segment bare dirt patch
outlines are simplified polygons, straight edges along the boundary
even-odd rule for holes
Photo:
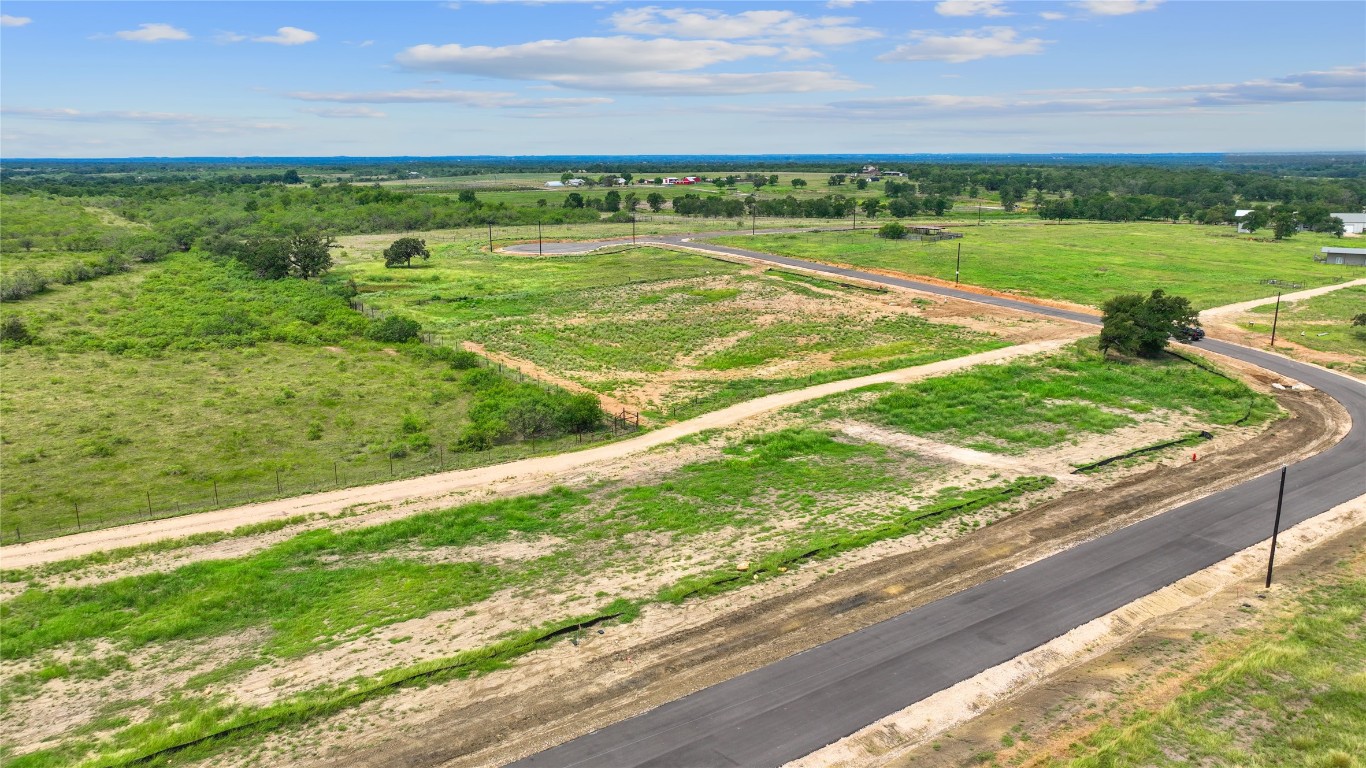
[[[482,765],[514,759],[953,592],[1176,505],[1232,485],[1264,470],[1265,465],[1314,453],[1337,439],[1340,409],[1331,399],[1314,392],[1280,393],[1279,398],[1294,417],[1273,424],[1255,440],[1211,452],[1196,467],[1184,461],[1143,470],[1104,488],[1090,486],[1020,511],[966,537],[926,542],[884,542],[715,599],[649,608],[639,620],[577,645],[562,644],[522,659],[515,668],[475,682],[446,684],[393,696],[297,734],[272,736],[267,743],[281,748],[307,738],[313,758],[324,763],[342,754],[358,765]],[[342,722],[351,729],[339,737],[328,729]],[[1217,488],[1209,486],[1209,477],[1221,478]]]

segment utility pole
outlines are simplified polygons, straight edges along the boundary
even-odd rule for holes
[[[1269,589],[1272,582],[1272,576],[1274,564],[1274,559],[1281,516],[1283,497],[1286,479],[1287,467],[1283,465],[1280,480],[1275,520],[1273,526],[1273,535],[1270,549],[1265,587]]]
[[[751,209],[752,215],[752,223],[751,232],[752,236],[756,234],[757,222],[757,200]]]
[[[1275,313],[1273,317],[1273,324],[1271,336],[1270,346],[1274,348],[1274,345],[1276,337],[1280,302],[1282,293],[1278,292],[1275,308]]]
[[[543,255],[542,234],[542,223],[538,220],[537,224],[538,228],[538,255]]]
[[[955,285],[959,284],[961,265],[961,242],[957,244],[957,255],[955,271]]]
[[[632,227],[632,244],[635,245],[636,243],[636,218],[633,212],[631,219]]]
[[[488,230],[489,250],[491,254],[493,251],[493,245],[492,224],[490,221],[488,224]]]

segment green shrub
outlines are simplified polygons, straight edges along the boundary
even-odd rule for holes
[[[7,316],[0,323],[0,341],[13,343],[17,345],[22,345],[30,343],[34,340],[26,325],[19,317]]]
[[[0,301],[10,301],[28,297],[46,290],[51,281],[48,277],[41,274],[32,267],[23,267],[0,279]]]
[[[907,227],[897,222],[890,222],[881,226],[878,231],[878,236],[882,238],[891,239],[904,239],[908,233]]]
[[[394,316],[390,316],[374,322],[366,332],[366,337],[373,341],[384,343],[404,343],[417,339],[421,331],[421,325],[416,321],[409,318]]]

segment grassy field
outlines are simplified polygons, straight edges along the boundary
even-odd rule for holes
[[[1074,768],[1119,768],[1130,766],[1234,765],[1261,768],[1277,766],[1317,766],[1348,768],[1361,765],[1366,749],[1366,576],[1358,570],[1324,575],[1325,583],[1296,600],[1290,615],[1245,651],[1198,678],[1183,695],[1161,709],[1140,713],[1121,725],[1107,725],[1074,747],[1078,757],[1046,763]]]
[[[986,335],[943,324],[933,324],[913,315],[850,301],[867,292],[828,283],[821,289],[739,265],[692,254],[649,248],[542,259],[486,253],[473,241],[440,247],[431,261],[409,269],[387,269],[375,261],[351,263],[346,272],[359,283],[366,303],[412,316],[453,343],[472,341],[614,397],[631,399],[650,412],[675,416],[809,383],[948,358],[1003,345]]]
[[[1137,424],[1137,419],[1159,410],[1194,414],[1210,425],[1256,424],[1278,412],[1274,401],[1239,382],[1226,379],[1178,358],[1118,361],[1108,360],[1095,350],[1094,339],[1087,339],[1061,353],[998,365],[984,366],[907,385],[889,387],[871,402],[852,407],[838,405],[848,398],[841,395],[819,406],[829,414],[848,413],[901,430],[989,453],[1015,454],[1055,446],[1087,433],[1097,434]]]
[[[64,274],[85,264],[97,264],[118,253],[115,244],[119,238],[131,232],[146,232],[145,228],[121,219],[105,210],[81,205],[80,201],[36,195],[8,195],[0,195],[0,218],[4,223],[0,230],[0,275],[10,275],[18,270],[31,268],[55,281],[62,280]]]
[[[914,531],[1048,485],[1037,481],[932,492],[943,467],[883,446],[836,440],[821,430],[794,428],[747,438],[643,485],[616,483],[466,505],[348,532],[307,532],[247,556],[205,562],[84,587],[31,588],[0,606],[0,652],[8,667],[3,718],[16,718],[58,686],[97,687],[111,696],[86,722],[37,751],[4,755],[12,766],[70,765],[98,755],[97,765],[144,754],[243,722],[293,725],[359,702],[355,694],[442,664],[472,672],[460,663],[474,651],[365,675],[332,674],[330,684],[301,688],[277,681],[275,702],[264,706],[243,703],[224,693],[256,670],[363,642],[392,625],[442,611],[463,611],[465,625],[498,592],[551,593],[555,613],[527,618],[529,626],[573,626],[574,615],[631,614],[644,604],[733,589],[736,558],[752,558],[754,579],[768,578],[806,562],[811,552],[831,554]],[[530,537],[547,538],[556,546],[510,567],[478,558],[478,548]],[[616,572],[632,575],[634,586],[586,597],[596,578]],[[196,670],[193,675],[155,676],[157,691],[132,683],[155,667]],[[250,731],[207,748],[238,744]],[[77,661],[66,660],[70,648],[86,648]],[[179,757],[203,757],[212,752],[192,751]],[[872,495],[884,503],[857,504]]]
[[[933,244],[879,239],[872,232],[842,232],[721,238],[717,242],[797,257],[953,280],[958,246],[962,247],[962,282],[1025,295],[1098,306],[1113,295],[1159,288],[1190,299],[1200,309],[1276,294],[1277,286],[1260,283],[1265,279],[1300,282],[1306,287],[1326,285],[1357,277],[1350,267],[1314,263],[1313,257],[1321,246],[1337,241],[1333,237],[1304,232],[1282,243],[1235,235],[1230,227],[1136,223],[1055,225],[1039,223],[961,228],[965,238]]]
[[[1366,363],[1366,326],[1352,326],[1352,318],[1366,311],[1366,286],[1353,286],[1298,302],[1281,304],[1277,336],[1315,350],[1352,356],[1358,359],[1358,365]],[[1270,333],[1272,314],[1275,309],[1274,305],[1264,305],[1251,310],[1266,319],[1247,326],[1250,331]]]
[[[941,393],[902,387],[873,390],[873,402],[836,399],[794,410],[786,428],[744,436],[697,435],[674,446],[682,462],[659,456],[659,471],[649,479],[604,481],[532,495],[469,504],[358,529],[310,531],[241,555],[67,588],[45,575],[80,573],[60,566],[4,575],[8,583],[37,579],[0,607],[0,657],[8,667],[2,716],[17,724],[43,698],[99,690],[104,704],[37,749],[7,754],[14,766],[67,765],[92,755],[135,757],[236,725],[256,725],[169,761],[203,759],[226,747],[250,745],[260,734],[338,712],[411,680],[421,684],[492,669],[537,646],[548,631],[606,615],[629,618],[644,605],[706,595],[774,577],[823,557],[923,530],[956,515],[960,534],[980,524],[972,513],[1048,486],[1050,479],[973,473],[901,448],[854,439],[830,430],[827,419],[880,415],[910,396],[923,405],[939,401]],[[1101,362],[1097,356],[1075,349],[1017,366],[989,366],[949,379],[947,412],[963,406],[953,393],[1009,390],[1001,381],[1024,382],[1025,394],[969,426],[922,432],[937,439],[980,445],[974,434],[1014,446],[1057,445],[1057,433],[1041,441],[1026,429],[996,432],[998,424],[1103,431],[1127,422],[1107,415],[1206,405],[1203,418],[1226,422],[1247,406],[1246,392],[1188,364]],[[495,601],[513,599],[522,622],[514,631],[479,635],[470,628],[508,614]],[[231,693],[251,680],[272,680],[270,701],[243,701]],[[413,622],[425,617],[443,629],[415,644]],[[518,543],[528,550],[516,559],[487,554]],[[295,678],[284,673],[300,664],[327,674]],[[745,578],[736,580],[736,563],[747,561]],[[338,653],[352,664],[337,670]]]
[[[187,253],[135,273],[64,287],[4,307],[4,317],[22,318],[39,343],[7,349],[0,362],[4,450],[3,536],[12,541],[16,531],[75,525],[79,507],[82,525],[149,513],[161,516],[224,504],[431,471],[458,461],[441,453],[462,430],[471,394],[449,365],[407,349],[395,350],[361,338],[368,321],[348,307],[346,301],[316,282],[254,280],[237,269]],[[514,445],[462,462],[502,460],[526,451]]]

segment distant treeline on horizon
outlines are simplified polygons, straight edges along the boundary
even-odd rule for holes
[[[1234,153],[1048,153],[772,154],[531,155],[525,156],[470,155],[466,156],[341,156],[319,157],[292,156],[75,158],[0,158],[0,167],[10,171],[25,170],[14,166],[115,166],[140,165],[169,167],[220,166],[242,167],[323,166],[366,167],[402,165],[415,166],[447,166],[529,172],[570,168],[590,171],[629,168],[642,170],[688,168],[699,170],[774,169],[805,167],[816,169],[840,169],[853,165],[874,164],[1091,165],[1167,165],[1246,168],[1273,166],[1366,166],[1366,152]]]

